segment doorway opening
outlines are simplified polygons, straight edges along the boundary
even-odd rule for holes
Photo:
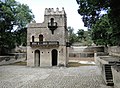
[[[52,52],[52,66],[57,66],[57,64],[58,52],[56,49],[53,49]]]
[[[35,66],[38,66],[36,67],[40,66],[40,51],[39,50],[35,50]]]

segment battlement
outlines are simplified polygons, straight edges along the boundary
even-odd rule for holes
[[[62,8],[61,12],[58,7],[57,9],[56,7],[56,10],[53,9],[55,8],[45,8],[45,13],[43,14],[48,15],[65,15],[66,14],[64,8]]]

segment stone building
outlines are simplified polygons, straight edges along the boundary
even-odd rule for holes
[[[58,7],[55,12],[53,8],[46,8],[45,10],[44,17],[44,21],[43,23],[39,23],[33,22],[28,25],[27,34],[27,66],[45,67],[48,66],[58,66],[62,65],[63,66],[67,66],[68,60],[68,36],[67,23],[67,19],[66,14],[64,9],[63,7],[61,11],[60,12]]]

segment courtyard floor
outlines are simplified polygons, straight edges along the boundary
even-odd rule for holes
[[[8,65],[6,66],[0,66],[0,88],[111,88],[110,86],[106,86],[100,73],[100,71],[98,67],[96,66],[89,66],[71,67],[68,68],[64,67],[59,67],[41,68],[35,68],[23,66],[18,66]]]

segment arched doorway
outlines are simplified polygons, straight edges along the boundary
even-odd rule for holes
[[[39,42],[43,41],[43,35],[41,33],[39,36]]]
[[[40,66],[40,51],[39,50],[35,50],[35,66]]]
[[[52,66],[57,66],[57,62],[58,52],[56,49],[53,49],[52,52]]]

